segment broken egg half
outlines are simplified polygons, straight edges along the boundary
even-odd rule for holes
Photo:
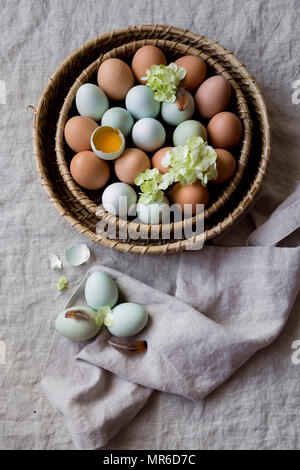
[[[114,160],[120,156],[123,152],[125,147],[125,139],[123,133],[117,128],[109,126],[99,126],[93,133],[91,137],[91,146],[94,153],[100,158],[104,160]]]

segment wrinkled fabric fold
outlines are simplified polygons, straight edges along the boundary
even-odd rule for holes
[[[102,446],[125,425],[131,421],[149,399],[153,389],[184,396],[189,399],[199,401],[225,381],[257,351],[269,345],[282,331],[300,287],[300,248],[284,248],[273,246],[299,227],[297,219],[289,220],[299,202],[299,197],[294,195],[275,210],[271,219],[255,230],[248,240],[249,245],[270,245],[227,248],[206,245],[200,252],[186,252],[181,255],[178,271],[175,298],[118,271],[99,265],[90,269],[66,307],[84,302],[83,288],[88,275],[95,270],[105,271],[115,279],[124,300],[142,304],[149,311],[150,320],[147,326],[136,338],[147,340],[148,348],[146,353],[134,356],[117,350],[108,344],[109,333],[104,327],[94,340],[84,343],[73,343],[55,333],[42,382],[43,388],[50,402],[63,416],[76,447],[80,449],[94,449]],[[277,237],[276,227],[281,227]]]

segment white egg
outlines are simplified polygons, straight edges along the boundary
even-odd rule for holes
[[[187,107],[183,110],[179,110],[176,102],[172,103],[164,102],[162,103],[161,112],[162,117],[165,122],[173,126],[176,126],[182,122],[189,119],[194,115],[195,105],[193,97],[189,92],[185,91],[185,93],[188,102]]]
[[[148,314],[142,306],[138,304],[130,302],[117,305],[112,312],[112,326],[109,326],[108,329],[112,335],[119,337],[129,337],[133,336],[137,334],[146,326],[148,319]]]
[[[99,122],[104,113],[109,107],[109,103],[107,98],[105,94],[97,85],[91,83],[88,83],[81,85],[76,94],[76,106],[78,111],[80,115],[89,117]]]
[[[189,138],[196,136],[202,137],[204,141],[207,141],[207,133],[206,129],[204,125],[198,121],[194,120],[186,120],[179,124],[175,129],[173,135],[173,142],[174,146],[184,145]]]
[[[89,339],[95,336],[99,332],[101,327],[96,324],[94,320],[95,316],[95,311],[88,307],[84,306],[75,306],[67,309],[60,313],[57,317],[55,323],[55,327],[58,332],[62,335],[73,341],[84,341]],[[77,319],[73,317],[67,318],[66,314],[77,310],[83,312],[85,317]],[[90,318],[90,321],[87,319]]]
[[[137,85],[129,90],[125,100],[125,104],[127,109],[132,115],[136,119],[141,119],[146,117],[150,117],[154,118],[157,117],[160,111],[161,104],[154,99],[154,94],[152,90],[148,87],[144,85]]]
[[[114,107],[109,109],[103,114],[101,122],[101,126],[109,126],[117,128],[123,133],[124,137],[128,137],[131,131],[134,124],[134,120],[130,112],[123,108],[119,107]]]
[[[116,304],[118,297],[118,289],[116,284],[112,278],[107,274],[100,271],[96,271],[91,274],[88,278],[85,285],[85,297],[88,304],[93,309],[97,310],[104,306],[112,307]]]
[[[125,183],[121,182],[117,182],[107,186],[102,195],[102,204],[106,211],[111,214],[126,218],[134,207],[137,201],[137,196],[135,190],[129,185]]]
[[[165,196],[162,202],[155,202],[148,204],[137,203],[137,214],[142,223],[147,224],[158,224],[162,222],[165,223],[169,223],[169,218],[170,214],[169,203],[168,199]]]
[[[166,138],[166,134],[165,130],[163,126],[160,122],[153,118],[143,118],[136,122],[132,130],[132,138],[135,145],[142,150],[150,152],[154,151],[163,146]]]

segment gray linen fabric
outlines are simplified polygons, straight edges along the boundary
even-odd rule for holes
[[[293,194],[300,179],[299,134],[300,105],[292,102],[293,82],[299,79],[300,35],[299,0],[227,0],[223,2],[216,0],[110,0],[109,4],[103,0],[70,0],[66,1],[0,0],[0,80],[6,83],[6,105],[0,100],[1,122],[0,130],[1,232],[0,256],[2,309],[0,327],[0,340],[6,344],[5,364],[0,363],[0,449],[74,449],[74,444],[61,418],[51,406],[41,390],[40,381],[52,341],[55,317],[63,308],[70,294],[68,290],[58,293],[56,283],[59,274],[48,269],[47,254],[55,253],[63,257],[64,250],[73,244],[86,242],[93,253],[89,265],[76,268],[67,265],[63,268],[72,289],[80,283],[88,268],[95,264],[101,264],[120,271],[170,295],[175,295],[177,273],[181,255],[160,258],[125,255],[91,243],[72,229],[59,215],[48,199],[37,178],[32,152],[31,139],[32,114],[24,112],[28,104],[36,105],[44,85],[62,60],[85,41],[114,28],[143,23],[168,23],[203,34],[220,42],[235,53],[255,77],[266,100],[273,132],[271,165],[256,206],[229,233],[213,243],[227,247],[251,245],[272,245],[281,238],[280,227],[276,225],[276,238],[256,241],[248,235],[266,222],[280,203]],[[154,392],[132,421],[111,439],[105,448],[114,449],[150,448],[155,449],[227,449],[260,448],[295,449],[300,447],[299,407],[300,403],[299,378],[300,366],[292,362],[292,344],[300,338],[300,300],[298,296],[281,336],[268,347],[258,352],[228,380],[199,403],[175,394]],[[200,265],[211,254],[212,259],[218,260],[220,247],[210,246],[196,256]],[[299,229],[278,245],[292,248],[299,245]],[[205,301],[199,310],[211,319],[215,311],[224,320],[229,313],[218,310],[208,311]],[[77,360],[85,374],[91,366],[84,361]],[[99,369],[95,367],[90,389],[99,376]],[[81,445],[96,444],[89,440]],[[85,401],[85,414],[90,409]],[[293,209],[292,218],[297,217]]]
[[[122,273],[100,266],[90,269],[67,306],[80,305],[85,302],[83,290],[86,279],[90,273],[99,270],[106,272],[116,281],[124,301],[135,302],[143,305],[150,315],[148,327],[136,338],[146,340],[148,344],[147,352],[139,355],[126,354],[108,345],[109,333],[104,327],[94,341],[85,346],[75,346],[69,341],[56,334],[43,379],[43,387],[50,401],[64,416],[73,440],[77,447],[90,449],[102,446],[125,424],[129,422],[150,397],[151,389],[178,394],[196,401],[200,400],[222,383],[258,350],[270,344],[281,332],[300,287],[300,248],[260,247],[222,248],[204,247],[201,253],[187,253],[182,255],[178,271],[176,297],[165,294]],[[278,208],[273,218],[278,226],[285,226],[285,218],[289,208],[284,204],[283,211]],[[261,225],[261,236],[265,238]]]

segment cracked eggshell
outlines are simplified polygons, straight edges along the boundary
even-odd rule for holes
[[[73,341],[84,341],[89,339],[93,337],[99,333],[101,326],[96,325],[93,319],[95,315],[95,311],[87,306],[74,306],[65,310],[58,315],[55,321],[55,328],[60,334]],[[91,321],[84,320],[80,320],[73,318],[66,318],[65,315],[68,312],[75,309],[79,309],[84,311],[91,317]]]
[[[130,337],[135,335],[139,333],[146,326],[148,319],[148,314],[144,308],[140,305],[132,302],[118,304],[112,311],[112,319],[113,325],[108,327],[109,332],[113,335],[117,337]]]
[[[51,269],[57,269],[55,270],[62,269],[62,263],[58,256],[54,254],[52,254],[49,256],[49,260]]]
[[[107,274],[100,271],[96,271],[91,274],[88,278],[85,285],[85,295],[86,301],[91,308],[98,310],[104,306],[108,306],[112,308],[116,304],[118,297],[118,289],[116,284],[112,278]]]
[[[71,247],[65,251],[65,257],[69,264],[76,267],[88,261],[90,257],[90,251],[87,245],[85,244],[78,244],[80,245],[75,245]]]
[[[109,161],[117,159],[124,151],[125,147],[125,139],[123,133],[117,128],[116,128],[109,126],[100,126],[94,131],[91,137],[91,146],[93,151],[97,157],[101,158],[103,160]],[[121,139],[121,143],[120,147],[117,151],[108,153],[102,151],[96,147],[97,140],[101,134],[106,133],[104,132],[111,131],[119,135]]]

